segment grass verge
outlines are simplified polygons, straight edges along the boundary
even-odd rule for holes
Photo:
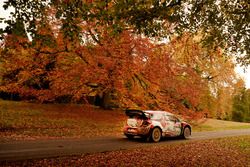
[[[215,131],[222,130],[239,129],[246,129],[250,128],[250,123],[246,123],[238,122],[228,121],[212,119],[202,119],[197,122],[193,123],[193,131],[198,131],[196,132],[203,131]]]
[[[104,136],[114,136],[122,134],[122,129],[126,119],[124,112],[120,110],[104,110],[84,105],[70,104],[38,104],[22,102],[4,101],[0,99],[0,142],[15,140],[26,140],[64,138],[80,138]],[[220,130],[235,129],[250,128],[250,123],[242,123],[209,119],[208,119],[193,123],[193,131],[205,131]]]
[[[0,141],[13,140],[27,140],[38,139],[45,138],[43,139],[54,138],[77,138],[82,137],[105,136],[121,134],[123,125],[125,120],[125,117],[123,112],[119,110],[104,110],[84,105],[68,104],[36,104],[21,102],[4,101],[0,101]]]

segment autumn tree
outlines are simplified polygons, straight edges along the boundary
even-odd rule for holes
[[[234,94],[235,89],[235,85],[238,79],[234,71],[234,64],[231,57],[225,55],[224,50],[216,46],[213,49],[204,47],[200,44],[200,36],[193,36],[190,34],[185,34],[180,38],[176,38],[170,42],[170,44],[166,45],[168,51],[166,52],[171,54],[174,61],[184,70],[178,74],[184,83],[180,82],[180,80],[176,83],[174,83],[173,88],[176,88],[179,84],[182,91],[186,90],[185,97],[183,101],[185,105],[190,107],[197,111],[202,110],[208,113],[209,116],[224,119],[230,119],[232,98]]]
[[[35,22],[41,18],[44,14],[45,9],[50,8],[55,8],[55,17],[60,20],[66,36],[73,38],[79,38],[81,30],[79,23],[89,24],[93,24],[95,33],[90,32],[95,39],[101,39],[99,26],[109,26],[105,29],[111,34],[116,34],[128,30],[138,34],[143,34],[147,36],[160,37],[168,37],[172,34],[187,32],[198,32],[203,31],[204,43],[206,45],[215,44],[232,52],[241,52],[246,54],[238,59],[244,64],[249,64],[249,8],[249,4],[247,0],[235,1],[231,0],[215,1],[173,0],[150,0],[146,1],[140,0],[118,1],[107,0],[103,1],[97,0],[92,1],[76,0],[54,0],[50,1],[46,0],[39,0],[31,1],[21,0],[15,1],[11,0],[7,0],[4,5],[5,9],[12,7],[15,9],[11,20],[5,19],[5,21],[8,25],[6,29],[1,31],[7,33],[7,30],[12,29],[14,23],[19,20],[26,25],[26,32],[33,36],[37,31]]]
[[[233,47],[241,39],[242,50],[248,53],[246,44],[250,40],[245,36],[245,21],[238,24],[225,8],[224,4],[218,2],[216,7],[213,2],[173,1],[140,1],[136,0],[126,1],[91,1],[75,0],[31,1],[21,0],[17,1],[7,0],[3,8],[14,7],[11,20],[4,20],[9,25],[1,31],[4,38],[4,45],[1,51],[1,76],[0,91],[5,92],[16,93],[24,99],[30,99],[42,102],[92,102],[103,107],[110,107],[107,105],[113,102],[112,106],[125,107],[138,107],[148,109],[161,109],[189,114],[207,110],[214,116],[218,113],[224,113],[229,108],[223,107],[230,99],[222,99],[227,91],[232,92],[232,86],[235,80],[234,66],[231,58],[226,56],[228,49],[236,51]],[[241,33],[234,34],[235,38],[227,40],[229,35],[242,28]],[[234,6],[231,1],[227,0],[230,8]],[[231,28],[226,31],[222,24]],[[245,17],[245,12],[236,14]],[[198,35],[193,35],[192,32],[198,32]],[[240,6],[245,7],[245,1]],[[228,37],[221,39],[221,35]],[[243,62],[247,63],[247,57]],[[169,42],[159,44],[164,41]]]
[[[249,89],[242,88],[240,92],[234,96],[233,101],[232,116],[232,120],[242,122],[249,122],[250,120],[250,93]]]

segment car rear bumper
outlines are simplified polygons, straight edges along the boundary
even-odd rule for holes
[[[126,126],[123,131],[125,135],[141,136],[147,136],[150,132],[150,126],[142,127],[132,127]]]

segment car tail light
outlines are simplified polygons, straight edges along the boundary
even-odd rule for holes
[[[148,120],[144,120],[142,125],[147,126],[153,123],[152,122],[150,119],[146,119]]]

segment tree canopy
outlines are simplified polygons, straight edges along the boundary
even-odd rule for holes
[[[250,120],[250,90],[248,89],[242,88],[240,92],[234,96],[233,100],[232,117],[233,120],[243,122],[249,122]]]
[[[27,100],[35,100],[41,102],[64,102],[91,103],[107,108],[109,104],[114,107],[138,107],[148,109],[159,109],[191,115],[197,115],[203,111],[208,112],[212,116],[222,118],[230,118],[232,114],[227,104],[232,104],[232,98],[237,92],[237,84],[240,79],[235,76],[233,58],[228,53],[244,53],[242,57],[238,57],[241,64],[248,64],[249,46],[249,34],[248,12],[243,12],[249,8],[247,1],[234,2],[230,0],[224,1],[198,1],[186,0],[160,1],[122,0],[118,1],[108,0],[37,0],[33,1],[25,0],[7,0],[4,5],[6,9],[10,7],[14,8],[11,19],[4,19],[8,26],[1,32],[3,38],[0,49],[0,97],[9,96]],[[234,9],[243,8],[241,12],[234,14]],[[237,21],[239,15],[244,21]]]
[[[14,10],[11,20],[3,19],[9,25],[0,32],[10,33],[19,32],[14,29],[22,29],[20,25],[24,24],[26,33],[30,33],[33,38],[37,32],[37,22],[41,21],[44,17],[50,17],[50,19],[56,20],[67,38],[74,39],[86,40],[83,36],[82,25],[93,25],[89,32],[96,42],[102,38],[101,34],[103,30],[103,26],[106,26],[105,31],[108,31],[112,36],[125,30],[129,30],[135,33],[153,37],[169,38],[174,34],[181,34],[185,32],[191,32],[193,33],[202,31],[205,46],[206,45],[216,47],[220,46],[231,53],[243,53],[244,56],[239,56],[238,59],[241,63],[246,65],[250,63],[249,49],[250,43],[249,35],[250,23],[250,5],[248,0],[224,0],[220,1],[216,0],[205,1],[187,0],[120,0],[118,1],[110,0],[36,0],[7,0],[3,7],[7,9],[13,6]]]

